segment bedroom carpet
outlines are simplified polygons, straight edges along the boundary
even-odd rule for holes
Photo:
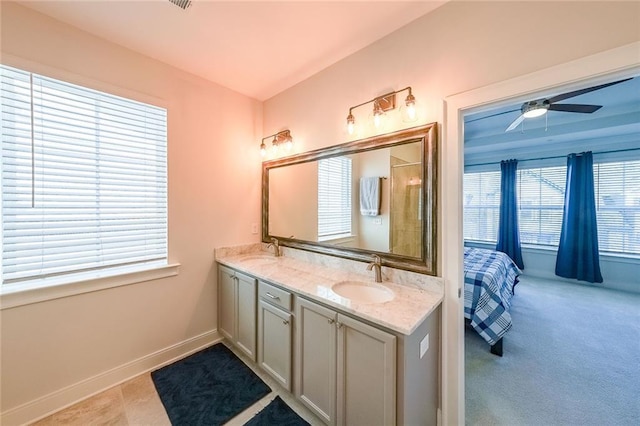
[[[522,276],[513,299],[512,311],[513,326],[504,339],[504,356],[501,358],[491,354],[485,341],[469,327],[465,333],[466,424],[472,425],[640,425],[640,295],[550,280]]]
[[[227,347],[219,343],[151,373],[152,378],[161,400],[173,425],[221,425],[229,420],[271,392],[269,387]]]

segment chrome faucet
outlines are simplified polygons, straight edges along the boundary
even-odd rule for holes
[[[380,283],[382,282],[381,265],[381,258],[377,255],[373,255],[373,262],[372,262],[367,266],[367,270],[370,271],[374,268],[375,276],[375,282]]]
[[[267,249],[271,247],[274,247],[274,254],[276,257],[280,257],[281,255],[281,249],[279,245],[279,241],[275,238],[272,237],[271,240],[271,244],[270,242],[267,246]]]

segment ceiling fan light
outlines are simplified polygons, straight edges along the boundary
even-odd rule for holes
[[[526,118],[532,118],[539,117],[545,114],[549,108],[550,104],[548,100],[543,99],[541,100],[536,100],[527,102],[523,104],[521,108],[522,116]]]
[[[531,109],[523,113],[524,118],[532,118],[539,117],[543,115],[547,112],[548,108],[540,107],[536,107],[538,108]]]

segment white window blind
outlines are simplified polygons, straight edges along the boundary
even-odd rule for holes
[[[500,185],[501,179],[499,170],[489,172],[465,173],[463,182],[464,200],[464,224],[463,231],[464,239],[468,240],[492,242],[497,242],[498,225],[499,221],[500,191]]]
[[[343,237],[351,236],[352,232],[352,159],[345,156],[323,159],[318,162],[318,234],[319,240],[326,240]]]
[[[603,163],[594,165],[594,180],[598,230],[599,252],[620,253],[635,255],[640,255],[640,161]]]
[[[566,181],[566,166],[524,169],[518,171],[518,187],[519,221],[521,243],[542,246],[558,246],[561,232]]]
[[[1,163],[2,171],[2,284],[75,276],[80,273],[104,276],[124,268],[143,269],[153,264],[167,264],[167,158],[166,109],[160,108],[1,65],[2,127]]]

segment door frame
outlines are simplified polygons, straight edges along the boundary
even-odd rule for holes
[[[585,81],[595,85],[640,72],[640,41],[531,73],[476,89],[446,97],[443,102],[443,135],[440,149],[441,156],[440,194],[447,194],[438,201],[441,207],[438,213],[441,226],[439,248],[441,263],[440,268],[445,283],[444,288],[441,352],[441,404],[442,414],[439,423],[443,425],[465,425],[464,345],[463,288],[463,230],[462,193],[464,141],[463,115],[471,111],[506,103],[523,102],[537,92],[549,90],[562,86],[563,90],[569,91],[584,87]]]

